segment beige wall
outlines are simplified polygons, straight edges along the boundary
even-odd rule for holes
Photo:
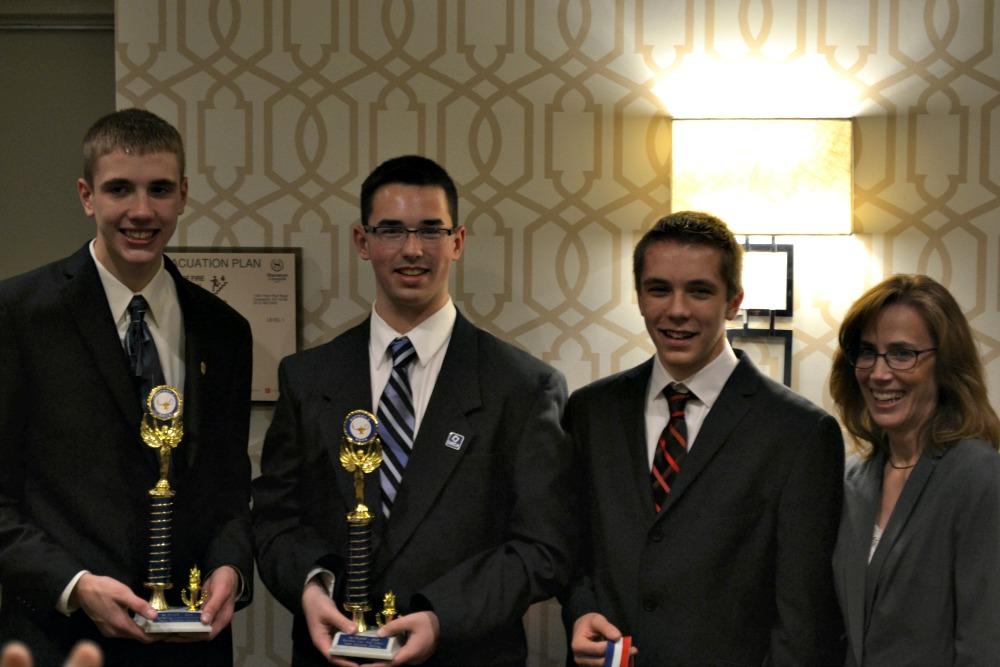
[[[302,246],[304,259],[304,340],[310,346],[326,341],[364,317],[374,290],[370,270],[355,258],[348,240],[361,180],[379,160],[405,152],[421,152],[442,161],[460,184],[462,220],[470,227],[467,255],[454,273],[455,302],[474,322],[563,369],[572,388],[645,359],[652,352],[633,301],[628,255],[637,235],[670,208],[670,112],[651,89],[695,57],[763,62],[779,73],[809,62],[853,90],[850,115],[855,116],[855,237],[796,239],[796,316],[780,325],[794,329],[793,387],[830,409],[825,385],[839,322],[847,306],[866,286],[893,272],[926,271],[953,289],[975,328],[994,395],[1000,390],[1000,223],[1000,55],[996,51],[997,7],[987,0],[605,0],[356,1],[119,2],[117,8],[117,104],[146,106],[177,123],[190,147],[191,204],[177,236],[179,245]],[[288,655],[286,615],[261,589],[256,603],[237,619],[242,664],[283,664]],[[554,664],[562,650],[556,610],[543,605],[528,616],[534,664]],[[772,93],[764,90],[724,99],[732,116]],[[256,409],[252,452],[256,460],[269,414]],[[773,367],[773,349],[753,350],[762,365]],[[672,90],[694,100],[707,91]]]

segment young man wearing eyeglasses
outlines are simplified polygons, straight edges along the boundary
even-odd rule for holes
[[[380,470],[365,478],[365,502],[375,515],[370,599],[377,604],[386,591],[394,591],[401,617],[383,627],[384,634],[409,636],[394,663],[512,665],[526,662],[526,643],[521,617],[532,602],[551,597],[568,575],[569,530],[571,514],[568,443],[558,421],[565,401],[565,381],[559,372],[470,324],[456,309],[447,291],[450,266],[461,258],[467,232],[458,222],[456,188],[448,174],[431,159],[407,155],[380,164],[361,186],[361,223],[351,231],[359,258],[372,263],[377,293],[370,318],[327,344],[283,360],[280,372],[280,399],[264,445],[261,477],[256,480],[254,518],[262,580],[294,615],[293,663],[324,664],[334,633],[355,631],[355,625],[334,601],[341,601],[347,555],[346,513],[355,506],[352,476],[337,462],[345,415],[358,408],[378,412],[384,456]],[[399,389],[401,367],[406,378],[404,406],[389,405],[392,387]],[[409,436],[395,431],[399,423],[409,423]]]

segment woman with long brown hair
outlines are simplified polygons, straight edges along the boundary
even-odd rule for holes
[[[1000,421],[989,403],[983,370],[968,322],[952,295],[937,282],[923,275],[895,275],[870,289],[852,305],[842,325],[829,387],[842,419],[860,454],[847,464],[845,502],[834,560],[835,578],[849,641],[847,665],[924,664],[996,664],[1000,659],[1000,454]]]

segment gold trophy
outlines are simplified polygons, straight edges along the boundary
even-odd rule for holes
[[[166,600],[165,591],[174,587],[170,581],[171,555],[172,515],[174,492],[168,484],[172,451],[180,444],[184,434],[182,418],[183,400],[177,388],[166,385],[159,385],[151,390],[147,398],[145,411],[140,426],[140,434],[145,444],[158,451],[159,467],[159,478],[154,487],[147,492],[150,497],[150,540],[146,587],[151,589],[150,605],[158,612],[157,619],[152,622],[138,615],[134,617],[147,633],[208,633],[212,628],[201,623],[199,610],[205,594],[200,593],[200,572],[197,567],[192,569],[189,584],[192,603],[188,604],[189,593],[181,592],[187,608],[170,608]]]
[[[354,410],[345,417],[340,452],[340,464],[349,472],[353,473],[356,508],[347,514],[349,537],[345,610],[349,612],[358,628],[357,634],[336,633],[329,651],[330,655],[369,659],[391,659],[401,647],[398,637],[378,637],[375,630],[370,628],[366,615],[371,609],[369,601],[369,577],[372,559],[371,538],[371,524],[374,517],[364,501],[364,476],[377,470],[382,461],[381,444],[378,434],[376,417],[366,410]],[[396,617],[395,596],[390,592],[385,594],[383,612],[376,615],[379,627]]]

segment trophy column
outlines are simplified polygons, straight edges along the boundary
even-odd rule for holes
[[[365,632],[368,628],[365,614],[372,609],[369,603],[369,581],[371,565],[371,524],[374,517],[362,506],[363,512],[356,510],[348,515],[349,533],[349,545],[345,609],[351,612],[359,632]]]
[[[150,605],[158,611],[164,611],[169,608],[164,595],[165,590],[172,588],[170,581],[171,567],[171,539],[173,500],[173,493],[169,488],[164,491],[153,488],[149,493],[151,497],[149,545],[149,560],[147,572],[147,580],[144,585],[152,590]]]

